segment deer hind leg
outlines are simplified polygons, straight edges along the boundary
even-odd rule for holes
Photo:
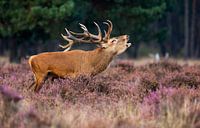
[[[52,83],[54,80],[55,79],[59,78],[59,76],[54,73],[50,72],[48,72],[47,77],[47,79],[50,79]]]

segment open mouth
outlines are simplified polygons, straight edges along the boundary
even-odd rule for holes
[[[126,46],[129,47],[131,46],[131,43],[127,43]]]
[[[128,34],[127,36],[127,41],[126,46],[129,47],[131,46],[131,43],[128,43],[128,42],[130,38]]]

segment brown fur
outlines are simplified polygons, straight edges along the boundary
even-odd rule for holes
[[[40,86],[47,75],[48,73],[52,73],[57,76],[62,78],[69,77],[75,77],[81,74],[83,74],[93,76],[105,70],[112,60],[114,56],[118,54],[118,52],[122,52],[126,50],[123,49],[127,49],[127,43],[128,39],[126,35],[124,36],[119,36],[127,40],[120,41],[122,40],[115,38],[121,42],[117,42],[114,44],[109,44],[109,48],[98,48],[94,50],[91,51],[75,50],[64,52],[50,52],[42,53],[37,55],[31,56],[29,60],[29,64],[34,74],[35,79],[35,83],[31,85],[31,86],[35,85],[34,90],[38,92],[41,87]]]

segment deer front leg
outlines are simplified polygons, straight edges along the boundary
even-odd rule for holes
[[[39,91],[41,88],[41,86],[46,75],[45,73],[37,73],[39,74],[35,74],[35,82],[32,86],[34,85],[34,92],[39,92]]]
[[[35,86],[36,80],[35,73],[33,77],[34,79],[34,80],[30,85],[28,88],[28,90],[32,89],[33,86]]]

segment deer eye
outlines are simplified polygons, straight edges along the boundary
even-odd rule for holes
[[[117,43],[117,40],[115,39],[110,42],[112,43]]]

